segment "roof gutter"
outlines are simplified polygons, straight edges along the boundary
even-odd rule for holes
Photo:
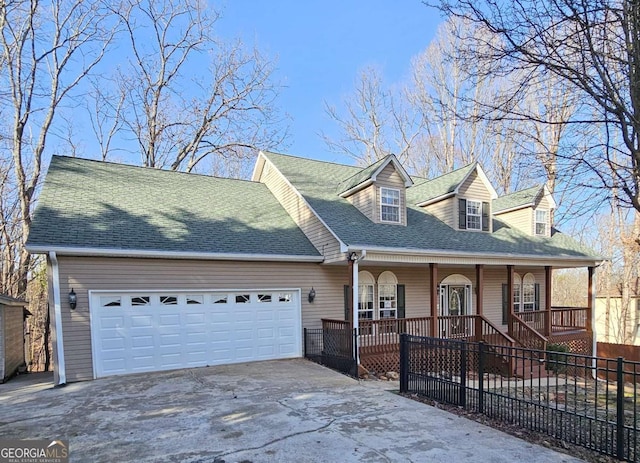
[[[535,256],[524,254],[500,253],[491,253],[469,252],[453,251],[429,250],[406,248],[384,247],[374,247],[354,244],[348,246],[348,251],[364,251],[404,255],[427,255],[437,257],[476,257],[524,259],[531,260],[536,259]],[[603,259],[592,257],[566,256],[543,256],[538,259],[558,261],[598,262],[602,262]]]
[[[56,349],[57,375],[58,373],[57,384],[59,386],[66,384],[66,373],[63,337],[61,302],[59,268],[56,252],[52,251],[48,253],[51,264],[53,286],[54,318]]]
[[[215,253],[182,252],[149,250],[133,250],[102,248],[66,247],[58,247],[31,245],[26,247],[28,251],[35,254],[55,254],[70,256],[88,256],[125,257],[157,258],[178,259],[211,260],[256,261],[291,262],[324,262],[324,256],[288,255],[270,254]]]

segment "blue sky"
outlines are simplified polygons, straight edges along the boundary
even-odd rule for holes
[[[269,56],[277,60],[276,79],[284,85],[279,98],[279,106],[291,116],[289,145],[285,151],[296,155],[339,162],[352,163],[350,159],[328,151],[319,133],[336,133],[336,125],[324,114],[324,101],[340,107],[344,98],[351,93],[359,70],[368,65],[380,67],[387,82],[396,82],[406,77],[412,57],[426,48],[442,19],[437,11],[427,7],[419,0],[384,1],[380,0],[329,0],[325,1],[289,0],[258,1],[254,0],[228,0],[221,4],[223,16],[218,25],[218,33],[224,38],[240,37],[248,45],[255,45]]]

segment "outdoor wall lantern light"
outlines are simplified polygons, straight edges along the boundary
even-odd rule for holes
[[[69,303],[71,310],[75,310],[76,309],[77,301],[77,296],[73,289],[74,288],[72,288],[68,296],[69,296]]]
[[[308,300],[311,304],[314,300],[316,295],[316,293],[313,287],[312,287],[308,295]]]

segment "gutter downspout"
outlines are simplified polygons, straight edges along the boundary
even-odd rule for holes
[[[57,259],[56,253],[52,251],[49,254],[49,258],[51,263],[53,284],[54,319],[56,346],[56,359],[58,378],[57,386],[62,386],[66,384],[66,378],[65,359],[63,341],[62,316],[61,305],[59,270],[59,265]]]

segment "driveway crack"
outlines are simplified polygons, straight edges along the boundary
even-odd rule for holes
[[[286,435],[276,439],[274,439],[262,445],[254,447],[249,447],[225,453],[218,455],[218,457],[222,457],[231,455],[247,451],[259,450],[267,447],[275,443],[283,441],[290,438],[295,437],[300,435],[309,434],[321,431],[331,426],[336,420],[332,419],[330,422],[320,427],[304,431],[302,431]]]

